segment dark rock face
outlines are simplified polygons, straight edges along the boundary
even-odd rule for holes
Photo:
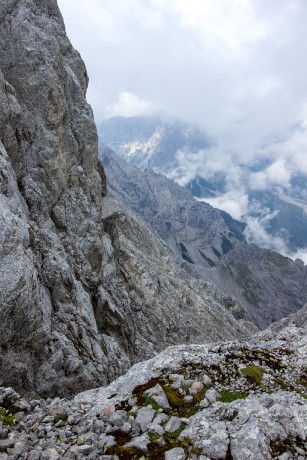
[[[250,327],[242,322],[235,321],[212,286],[194,279],[182,272],[166,247],[141,224],[117,209],[105,196],[106,183],[103,167],[97,164],[97,135],[91,109],[85,99],[88,78],[83,62],[66,37],[64,24],[55,0],[4,0],[0,7],[0,38],[1,60],[0,87],[0,208],[1,212],[0,239],[0,385],[10,385],[23,394],[44,396],[55,395],[67,396],[82,390],[107,383],[128,369],[132,363],[150,356],[167,345],[244,337],[250,333]]]
[[[104,231],[101,213],[101,199],[105,192],[105,177],[97,168],[97,136],[91,109],[85,99],[88,78],[83,62],[66,37],[63,21],[55,1],[38,1],[1,2],[1,17],[0,45],[2,52],[0,86],[1,90],[0,135],[1,143],[1,290],[1,379],[4,384],[9,383],[22,391],[36,391],[41,394],[59,392],[64,394],[86,386],[105,382],[128,367],[129,359],[117,344],[109,355],[117,356],[115,368],[107,367],[108,356],[101,348],[92,303],[97,302],[98,288],[106,272],[111,273],[114,268],[110,238]]]
[[[161,174],[157,174],[149,169],[142,171],[130,164],[106,147],[100,145],[100,156],[105,163],[108,179],[108,186],[110,194],[147,223],[167,244],[181,260],[186,269],[195,276],[215,284],[225,296],[230,296],[238,299],[234,307],[228,302],[224,303],[237,318],[243,317],[253,322],[260,328],[265,328],[275,321],[301,309],[307,299],[307,267],[299,260],[295,262],[275,252],[261,248],[257,245],[245,243],[242,233],[244,225],[234,220],[226,213],[213,208],[205,203],[197,202],[185,188],[181,187]]]

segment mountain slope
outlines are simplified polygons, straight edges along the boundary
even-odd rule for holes
[[[245,318],[253,322],[260,328],[266,327],[271,323],[300,309],[307,300],[307,267],[300,261],[295,262],[276,253],[244,242],[242,232],[244,225],[232,219],[228,214],[215,209],[208,205],[194,200],[189,192],[163,176],[148,170],[142,171],[127,163],[108,148],[100,146],[100,154],[107,170],[109,193],[151,226],[156,232],[181,259],[185,267],[194,275],[213,283],[227,296],[234,296],[243,306],[246,311]]]
[[[115,117],[104,120],[97,125],[100,141],[114,150],[128,161],[142,169],[149,167],[166,174],[177,167],[177,151],[181,149],[198,149],[210,147],[210,142],[200,130],[177,120],[165,119],[154,117]]]
[[[179,268],[166,247],[141,224],[116,210],[105,197],[106,192],[104,169],[98,162],[97,134],[91,109],[85,100],[88,78],[83,62],[66,37],[64,24],[55,0],[4,0],[0,8],[0,36],[1,58],[0,89],[0,206],[1,210],[0,241],[0,385],[10,385],[22,393],[36,396],[71,395],[83,389],[105,384],[127,370],[133,362],[146,358],[169,344],[198,342],[232,337],[245,338],[250,332],[250,327],[236,321],[225,308],[223,299],[212,286],[191,278]]]
[[[105,120],[98,125],[99,138],[101,142],[122,156],[125,160],[143,170],[149,167],[187,187],[194,196],[209,202],[213,206],[233,212],[247,223],[246,236],[248,240],[262,246],[287,254],[299,253],[303,258],[307,245],[307,215],[295,200],[303,200],[306,207],[306,193],[307,179],[305,173],[298,171],[294,173],[289,165],[289,180],[287,184],[278,183],[279,178],[274,176],[265,183],[265,178],[274,160],[269,147],[260,149],[261,155],[253,158],[235,155],[230,146],[220,149],[218,140],[210,139],[198,128],[175,119],[153,116],[151,117],[115,117]],[[286,200],[281,199],[281,189],[287,195]]]

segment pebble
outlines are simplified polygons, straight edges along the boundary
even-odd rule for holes
[[[165,460],[186,460],[186,458],[185,453],[183,448],[174,448],[165,452]]]
[[[142,408],[138,411],[136,419],[136,423],[140,426],[142,432],[146,431],[148,426],[152,421],[155,415],[155,411],[151,406],[147,406],[147,407]]]
[[[192,383],[191,387],[191,391],[196,391],[194,392],[198,393],[202,391],[204,387],[204,384],[202,382],[196,381]]]
[[[165,427],[165,431],[167,432],[171,432],[171,433],[176,431],[180,428],[181,424],[181,422],[179,418],[175,416],[171,416],[169,420],[166,424]]]
[[[147,451],[147,446],[150,442],[150,439],[147,433],[145,433],[140,436],[133,438],[132,441],[125,445],[135,447],[145,452]]]
[[[170,408],[169,402],[165,393],[163,389],[160,384],[158,384],[152,388],[148,390],[144,392],[163,409]]]
[[[216,400],[219,395],[219,393],[214,389],[212,388],[208,390],[207,391],[205,394],[205,398],[210,402],[208,403],[213,404]]]
[[[202,380],[203,384],[207,387],[211,387],[212,385],[212,381],[210,377],[208,375],[204,374]]]

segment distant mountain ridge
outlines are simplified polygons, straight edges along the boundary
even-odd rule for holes
[[[104,120],[97,126],[100,140],[103,144],[107,145],[131,163],[143,169],[149,167],[166,174],[176,167],[176,153],[180,148],[193,149],[193,150],[209,147],[210,142],[202,131],[185,123],[170,119],[164,119],[157,116],[151,117],[115,117]]]
[[[205,201],[226,196],[225,202],[230,189],[228,183],[227,175],[231,173],[227,170],[207,176],[207,170],[197,164],[209,155],[210,149],[214,145],[214,141],[198,128],[176,120],[154,116],[150,117],[115,117],[102,121],[98,126],[100,141],[122,156],[129,162],[141,169],[151,168],[186,186],[194,196]],[[273,187],[268,190],[254,190],[246,188],[245,193],[249,203],[245,220],[248,224],[246,235],[251,242],[273,249],[282,251],[288,255],[307,248],[307,212],[294,201],[286,201],[280,198],[280,190]],[[307,178],[303,175],[297,175],[291,179],[291,188],[294,198],[303,200],[307,208]],[[260,160],[255,164],[245,171],[261,173],[270,163],[269,158]],[[255,223],[262,228],[260,233],[256,231]],[[219,199],[214,206],[218,206]],[[237,194],[237,189],[232,190]]]
[[[166,243],[181,260],[182,265],[194,276],[202,278],[215,284],[224,294],[237,299],[245,309],[244,317],[262,328],[302,307],[307,300],[307,267],[300,261],[295,262],[273,251],[260,248],[254,244],[247,244],[243,237],[244,224],[236,221],[226,213],[213,208],[206,203],[198,202],[193,198],[187,189],[176,184],[164,176],[149,169],[143,171],[126,162],[112,150],[100,145],[99,154],[107,172],[109,193],[149,225]],[[230,308],[232,302],[229,298]]]

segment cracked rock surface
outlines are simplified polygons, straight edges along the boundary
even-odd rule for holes
[[[10,388],[0,388],[0,460],[30,459],[34,460],[51,459],[93,459],[154,460],[255,459],[302,460],[306,458],[307,446],[307,406],[306,402],[307,336],[307,307],[289,319],[286,324],[277,323],[275,327],[255,336],[249,342],[229,342],[199,346],[186,345],[171,347],[150,360],[133,366],[128,373],[106,387],[81,393],[71,400],[58,398],[43,400],[25,400]]]
[[[0,7],[0,47],[1,51],[0,92],[0,385],[9,386],[29,397],[70,396],[85,389],[106,384],[129,369],[132,363],[151,357],[167,346],[182,343],[201,343],[233,338],[244,339],[253,331],[251,325],[235,319],[226,309],[223,297],[213,285],[196,280],[182,270],[165,245],[142,224],[118,208],[106,195],[106,180],[103,167],[98,161],[97,133],[91,109],[85,98],[88,80],[86,69],[78,53],[70,44],[56,0],[2,0]]]

